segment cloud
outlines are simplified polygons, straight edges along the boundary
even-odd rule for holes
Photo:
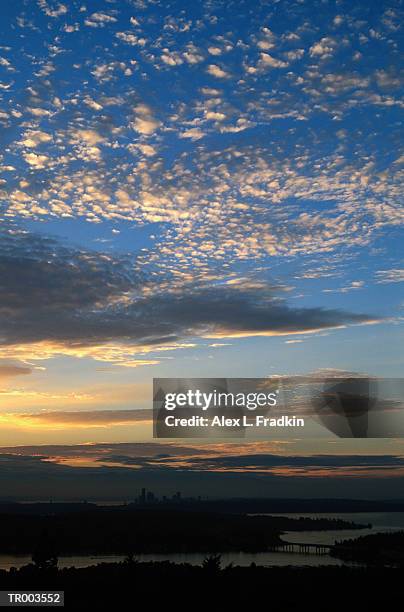
[[[84,21],[85,25],[92,27],[103,27],[109,23],[114,23],[117,21],[116,17],[100,12],[94,12],[89,18]]]
[[[246,290],[228,287],[213,287],[205,290],[196,291],[191,294],[167,296],[163,299],[156,297],[150,298],[150,304],[159,311],[162,318],[173,322],[173,329],[178,329],[178,324],[190,329],[193,334],[211,337],[275,336],[296,333],[309,333],[323,329],[336,328],[351,324],[374,321],[372,317],[362,314],[356,314],[319,308],[291,308],[283,302],[264,295],[262,288]]]
[[[375,318],[366,314],[319,308],[296,308],[288,306],[271,287],[231,285],[196,287],[178,292],[142,294],[144,278],[130,259],[113,257],[100,253],[69,249],[48,238],[27,233],[7,232],[2,237],[0,249],[0,270],[2,297],[0,312],[4,320],[0,353],[10,358],[13,345],[25,346],[29,348],[31,359],[35,354],[34,342],[40,359],[63,353],[125,364],[137,366],[136,347],[141,355],[146,351],[160,350],[166,345],[172,350],[177,348],[179,338],[198,336],[217,337],[272,336],[307,333],[320,330],[373,322]],[[140,359],[141,365],[157,361]]]
[[[205,495],[217,498],[243,497],[294,498],[301,496],[308,498],[335,498],[335,491],[348,499],[392,499],[403,481],[404,461],[402,457],[391,455],[372,456],[368,455],[322,455],[312,457],[278,456],[269,452],[244,454],[238,445],[222,445],[201,449],[172,444],[129,444],[52,445],[6,448],[0,449],[0,473],[3,497],[15,499],[97,500],[130,499],[144,486],[160,495],[169,494],[180,489],[184,495]]]
[[[206,115],[206,119],[216,121],[223,121],[226,119],[226,115],[223,113],[222,113],[215,111],[207,111],[205,117]]]
[[[335,289],[323,289],[321,290],[325,293],[348,293],[348,292],[362,289],[364,286],[364,281],[351,281],[349,284]]]
[[[183,64],[183,60],[179,54],[174,52],[170,52],[166,49],[164,53],[161,56],[161,60],[166,64],[170,66],[175,66]]]
[[[71,142],[74,143],[80,140],[90,145],[95,145],[103,142],[106,140],[98,133],[92,129],[77,129],[71,136]]]
[[[145,135],[150,135],[156,131],[160,126],[160,122],[154,117],[151,108],[144,104],[139,104],[135,109],[136,116],[132,125],[133,129],[138,132]]]
[[[269,470],[280,467],[289,469],[298,468],[303,468],[314,472],[316,468],[322,470],[330,468],[335,470],[343,468],[350,468],[353,472],[376,468],[381,470],[395,468],[399,469],[402,475],[404,474],[404,457],[388,455],[328,455],[324,454],[311,456],[285,456],[269,454],[256,454],[252,453],[244,456],[239,455],[193,458],[189,460],[193,467],[210,470],[219,469],[240,469],[254,471]]]
[[[5,455],[10,456],[14,455],[17,459],[21,457],[31,457],[37,455],[43,457],[52,457],[56,460],[83,457],[92,458],[97,461],[103,457],[110,457],[117,454],[128,457],[146,456],[152,458],[154,457],[159,458],[163,455],[177,457],[190,457],[207,454],[212,454],[212,448],[209,449],[183,445],[169,441],[167,442],[142,442],[108,443],[74,444],[59,445],[45,444],[39,447],[30,445],[7,447],[0,447],[0,456]],[[38,451],[40,447],[41,452]]]
[[[145,2],[133,18],[133,7],[101,1],[93,9],[50,0],[39,0],[28,15],[19,15],[14,35],[3,49],[4,82],[0,83],[1,106],[0,121],[6,127],[1,166],[9,172],[1,179],[2,214],[21,223],[40,223],[90,222],[101,240],[108,223],[118,224],[122,234],[105,244],[112,252],[124,240],[124,226],[154,237],[144,242],[137,264],[154,278],[181,288],[184,296],[205,278],[222,277],[237,267],[271,269],[274,257],[299,268],[309,256],[315,268],[320,258],[349,261],[355,249],[370,253],[376,239],[385,241],[387,252],[379,252],[378,270],[387,270],[393,245],[386,238],[403,223],[400,197],[399,152],[390,154],[398,137],[400,71],[397,62],[399,14],[378,7],[374,13],[366,5],[360,22],[350,6],[340,16],[330,4],[315,12],[308,3],[278,2],[279,18],[274,21],[266,4],[244,14],[241,31],[232,8],[224,4],[219,14],[213,6],[196,20],[189,5],[165,15],[154,2]],[[108,342],[116,349],[124,343],[115,333],[101,335],[97,359]],[[207,333],[250,333],[245,328],[234,330],[213,323]],[[27,52],[31,40],[34,47],[46,35],[51,36],[40,54]],[[88,320],[105,316],[105,303],[101,300]],[[126,336],[133,343],[133,323],[125,310],[122,321],[130,328]],[[26,51],[17,54],[20,26],[27,41]],[[60,338],[45,341],[48,351],[60,344]],[[81,315],[75,310],[71,329],[77,327]],[[134,363],[123,349],[121,363]],[[153,357],[138,360],[136,365],[157,361]],[[266,326],[256,333],[274,333]],[[94,29],[82,28],[86,20]],[[378,24],[369,30],[368,20]],[[272,23],[273,32],[262,24]],[[292,22],[282,17],[293,14]]]
[[[105,427],[117,425],[128,424],[135,422],[150,422],[152,419],[152,411],[147,409],[140,409],[136,410],[110,410],[64,411],[51,411],[28,414],[22,414],[15,417],[24,427],[24,421],[39,426],[43,425],[56,426],[63,425],[77,427]]]
[[[35,169],[40,169],[45,168],[47,163],[49,159],[46,155],[42,155],[30,152],[31,153],[25,153],[24,156],[25,161],[32,167]]]
[[[331,57],[334,53],[338,46],[338,42],[334,39],[330,37],[324,37],[319,41],[311,46],[309,50],[310,57],[318,57],[323,60]]]
[[[10,62],[10,61],[3,57],[0,57],[0,66],[2,66],[8,69],[8,70],[12,70],[12,66]]]
[[[14,364],[0,363],[0,379],[5,378],[23,375],[29,375],[32,371],[32,367],[21,364]]]
[[[66,5],[59,3],[53,3],[53,9],[46,0],[38,0],[38,4],[39,6],[47,16],[54,18],[60,17],[62,15],[67,14],[68,10]]]
[[[196,443],[184,445],[169,441],[154,442],[106,443],[4,447],[0,447],[0,458],[10,458],[14,456],[16,461],[29,461],[36,458],[40,462],[64,462],[80,458],[94,461],[94,466],[98,463],[118,463],[123,467],[127,465],[145,464],[156,469],[169,470],[187,467],[194,470],[215,472],[220,470],[233,471],[246,470],[252,472],[258,472],[282,469],[293,478],[294,474],[293,469],[306,469],[310,471],[329,469],[331,475],[334,468],[336,478],[339,470],[368,471],[370,477],[372,470],[386,470],[395,469],[402,474],[404,467],[404,457],[396,454],[327,454],[309,455],[277,454],[273,452],[273,442],[219,443],[200,446]],[[117,421],[121,412],[137,412],[141,415],[150,411],[117,411]],[[113,411],[100,411],[100,423],[104,422],[103,413],[107,415]],[[90,422],[93,417],[93,412],[88,412]],[[65,413],[59,413],[63,422]],[[46,413],[51,420],[52,413]],[[83,423],[88,419],[84,416]]]
[[[36,23],[60,30],[61,39],[49,47],[25,80],[0,84],[5,110],[1,116],[11,129],[10,146],[4,147],[4,166],[15,169],[2,182],[4,213],[13,218],[56,222],[68,218],[98,223],[100,233],[103,222],[132,223],[154,234],[156,247],[150,257],[153,267],[194,275],[219,263],[234,266],[241,261],[253,269],[258,258],[292,257],[297,266],[302,253],[313,257],[336,251],[345,243],[354,247],[371,247],[375,236],[402,222],[397,163],[388,163],[384,147],[375,146],[377,136],[383,129],[395,131],[400,77],[395,61],[396,30],[388,31],[391,44],[383,39],[373,39],[381,46],[377,54],[360,42],[366,62],[350,63],[359,34],[369,34],[365,25],[355,22],[355,37],[350,29],[354,13],[347,9],[335,35],[336,12],[329,9],[314,15],[307,4],[301,5],[292,32],[274,24],[274,32],[261,24],[268,23],[266,6],[245,16],[246,29],[243,34],[218,24],[210,36],[212,24],[206,15],[196,24],[189,13],[162,16],[153,3],[146,3],[143,15],[132,19],[131,8],[100,2],[96,12],[72,9],[69,19],[111,25],[111,32],[81,30],[64,37],[62,21],[38,19]],[[347,56],[325,70],[318,54],[341,48]],[[26,57],[9,50],[2,53],[19,71]],[[90,33],[97,51],[83,58],[80,48]],[[204,87],[207,67],[213,76],[220,89]],[[353,113],[364,138],[355,139],[351,127]],[[250,65],[252,71],[247,82],[238,67]],[[56,72],[37,77],[51,62]],[[59,4],[50,1],[41,5],[55,11]],[[380,111],[383,116],[379,123],[368,120]],[[224,10],[231,26],[234,16],[228,8]],[[171,79],[169,65],[175,66],[175,80]],[[327,135],[316,126],[327,123]],[[229,83],[223,76],[241,76]],[[280,14],[292,8],[287,1]],[[15,105],[16,90],[21,93]],[[342,257],[350,257],[345,248]]]
[[[375,273],[377,283],[380,284],[395,283],[404,282],[404,269],[392,269],[388,270],[380,270]]]
[[[141,152],[141,153],[147,157],[151,157],[157,154],[157,152],[156,148],[151,145],[145,144],[136,145]]]
[[[134,33],[128,32],[117,32],[115,35],[118,39],[132,46],[138,46],[143,47],[146,43],[146,39],[133,34]]]
[[[288,62],[275,58],[269,54],[265,52],[261,52],[256,66],[246,66],[246,72],[251,75],[253,75],[267,71],[269,69],[276,69],[285,68],[289,65]]]
[[[88,252],[65,249],[52,240],[23,233],[7,233],[2,236],[2,244],[0,248],[0,268],[1,286],[5,299],[0,305],[1,314],[14,319],[12,326],[17,332],[17,328],[27,316],[34,325],[45,326],[45,319],[53,313],[55,317],[54,328],[56,333],[57,319],[64,319],[64,325],[68,324],[68,318],[73,325],[85,326],[85,315],[80,324],[76,318],[81,308],[95,308],[100,303],[106,304],[116,296],[124,295],[125,291],[136,287],[135,279],[128,280],[125,262]],[[24,296],[24,290],[29,290],[30,295],[29,300]],[[27,320],[26,331],[30,327]]]
[[[268,67],[273,68],[284,68],[288,66],[288,63],[273,57],[267,53],[260,53],[259,67],[262,68]]]
[[[229,76],[231,75],[219,66],[214,64],[212,64],[207,67],[206,72],[212,76],[223,79],[231,77]]]
[[[186,130],[180,134],[180,138],[182,138],[194,140],[199,140],[205,136],[205,132],[199,128],[191,128],[187,130]]]
[[[140,116],[135,119],[133,125],[134,130],[140,133],[145,135],[149,135],[153,133],[159,126],[159,122],[150,116],[151,117],[144,117]]]
[[[24,138],[21,142],[22,145],[30,148],[34,148],[42,143],[46,143],[52,141],[52,136],[45,132],[38,130],[29,130],[24,134]]]

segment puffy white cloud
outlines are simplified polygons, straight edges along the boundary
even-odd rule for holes
[[[157,154],[157,152],[156,148],[148,144],[144,144],[142,143],[137,145],[137,147],[141,152],[141,153],[147,157],[151,157]]]
[[[170,66],[175,66],[183,64],[183,60],[184,61],[178,53],[168,52],[170,51],[166,50],[162,53],[161,58],[161,60],[166,64]]]
[[[226,119],[226,115],[224,113],[213,111],[207,111],[205,115],[206,119],[216,121],[222,121]]]
[[[327,59],[331,57],[334,53],[338,46],[338,42],[334,39],[330,37],[324,37],[319,41],[311,46],[309,50],[310,57],[318,57],[321,59]]]
[[[52,141],[52,136],[45,132],[38,130],[28,130],[24,135],[21,144],[26,147],[32,148],[36,147],[42,143],[46,143]]]
[[[273,43],[268,40],[260,40],[259,42],[258,40],[257,46],[262,50],[266,51],[274,47],[274,43]]]
[[[222,54],[222,49],[219,47],[214,46],[210,46],[209,48],[208,46],[208,51],[211,55],[218,56]]]
[[[212,64],[208,66],[206,70],[208,74],[217,78],[221,78],[221,79],[230,77],[230,74],[219,66],[214,64]]]
[[[135,109],[136,116],[132,124],[133,129],[138,132],[145,135],[150,135],[154,133],[160,126],[160,121],[155,118],[151,110],[147,105],[143,104],[139,104]]]
[[[260,67],[280,68],[284,68],[288,66],[288,63],[284,61],[275,58],[267,53],[261,53],[260,56],[259,63]]]
[[[199,128],[195,127],[196,128],[191,128],[185,131],[180,134],[180,137],[183,138],[194,140],[199,140],[205,136],[205,132]]]
[[[41,155],[34,153],[24,153],[24,158],[27,163],[32,167],[36,169],[40,169],[45,168],[49,158],[45,155]]]
[[[105,140],[97,131],[90,129],[78,129],[72,134],[71,138],[71,142],[73,143],[77,142],[78,139],[83,141],[90,145],[95,145],[104,142]]]

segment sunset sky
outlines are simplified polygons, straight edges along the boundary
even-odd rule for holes
[[[340,495],[395,496],[404,474],[404,445],[401,440],[340,440],[312,423],[313,441],[289,438],[236,444],[151,444],[152,377],[259,377],[311,373],[326,369],[401,378],[403,370],[403,314],[402,99],[401,40],[402,2],[391,0],[375,2],[332,0],[208,0],[204,1],[124,0],[88,1],[2,0],[0,32],[0,447],[0,478],[6,495],[24,495],[12,479],[33,473],[33,484],[46,477],[60,497],[74,478],[120,481],[119,497],[133,484],[174,487],[176,477],[184,488],[257,494],[264,481],[287,497],[306,488],[308,494],[321,494],[320,476],[333,475]]]

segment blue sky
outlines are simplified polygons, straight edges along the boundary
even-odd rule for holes
[[[142,0],[93,2],[3,1],[0,56],[0,123],[2,128],[0,160],[1,227],[0,260],[2,279],[0,380],[4,445],[11,437],[16,443],[121,440],[148,437],[146,425],[137,433],[113,422],[109,431],[79,423],[38,425],[29,417],[40,412],[107,410],[150,406],[152,376],[258,376],[306,373],[326,368],[400,377],[403,368],[402,335],[403,297],[402,123],[401,2],[287,1],[227,1],[165,2]]]

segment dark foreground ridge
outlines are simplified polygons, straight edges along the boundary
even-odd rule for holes
[[[251,609],[260,601],[269,609],[286,611],[329,611],[377,609],[392,610],[401,608],[403,569],[385,569],[336,567],[298,568],[268,568],[252,565],[248,567],[221,567],[220,557],[211,556],[200,566],[185,564],[178,565],[168,562],[138,563],[132,559],[119,563],[105,563],[81,569],[70,568],[59,570],[55,568],[41,569],[32,565],[25,566],[19,570],[0,571],[0,590],[65,590],[65,608],[74,610],[83,609],[93,610],[100,606],[104,609],[133,610],[141,600],[154,610],[159,603],[167,610],[191,609],[197,604],[209,610],[218,609],[228,610],[230,606],[237,605],[236,609]]]

